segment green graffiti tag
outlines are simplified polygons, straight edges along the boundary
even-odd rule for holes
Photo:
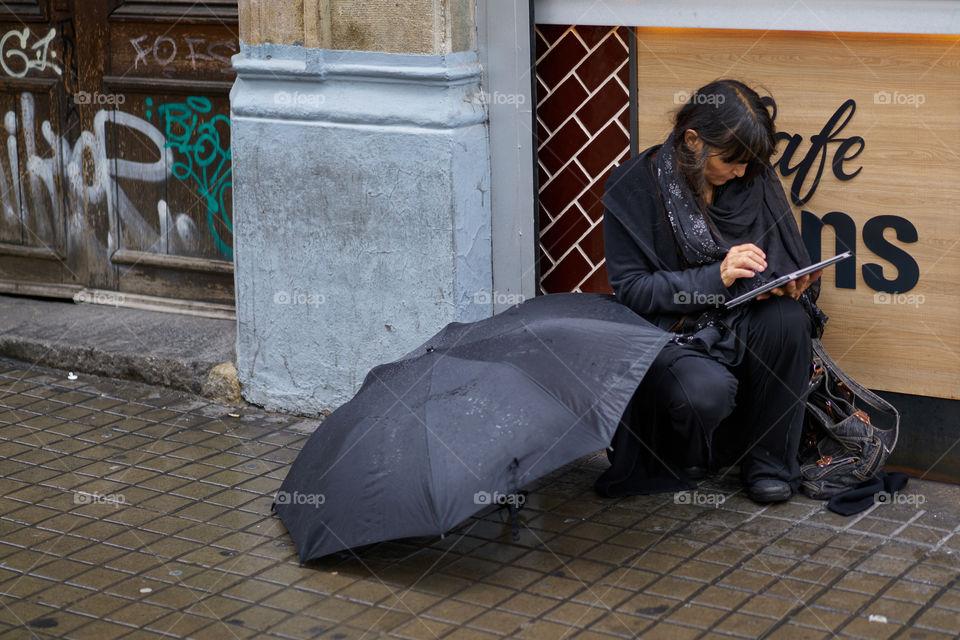
[[[230,121],[228,117],[218,114],[204,121],[200,118],[212,112],[213,106],[209,98],[192,96],[181,103],[167,103],[157,106],[156,112],[161,121],[166,139],[165,147],[171,148],[176,152],[172,170],[174,176],[181,181],[195,181],[207,206],[207,222],[218,250],[232,260],[233,248],[221,238],[218,228],[219,221],[232,233],[233,229],[224,201],[225,192],[232,187],[231,149],[223,144],[222,139],[229,135]],[[151,121],[153,100],[147,97],[147,119]]]

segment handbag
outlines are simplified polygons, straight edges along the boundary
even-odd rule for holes
[[[881,470],[897,443],[900,418],[899,411],[887,401],[860,385],[849,376],[829,357],[819,339],[813,339],[812,371],[806,399],[806,410],[799,457],[802,480],[800,489],[811,498],[825,499],[854,488],[871,479]],[[893,426],[882,428],[872,422],[880,413],[889,417]]]

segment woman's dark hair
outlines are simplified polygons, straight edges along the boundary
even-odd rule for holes
[[[725,162],[746,162],[747,166],[743,179],[750,181],[764,170],[776,148],[776,132],[772,117],[758,94],[742,82],[730,79],[720,79],[705,85],[692,94],[687,102],[676,114],[673,134],[679,166],[698,194],[704,194],[706,185],[704,170],[708,157],[719,152]],[[696,153],[685,144],[684,134],[687,129],[695,130],[704,143],[701,152]]]

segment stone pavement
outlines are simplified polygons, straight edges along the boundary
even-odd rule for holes
[[[960,487],[912,479],[905,492],[851,519],[830,514],[822,503],[799,497],[780,505],[761,507],[744,498],[733,479],[711,477],[695,492],[605,501],[592,493],[592,482],[605,466],[602,452],[582,459],[533,484],[521,517],[521,540],[514,542],[503,512],[488,508],[445,537],[384,543],[300,567],[286,529],[270,512],[272,496],[316,421],[217,404],[171,389],[81,375],[73,381],[63,372],[0,359],[0,638],[375,638],[711,638],[956,638],[960,627]]]

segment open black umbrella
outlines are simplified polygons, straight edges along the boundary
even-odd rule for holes
[[[669,336],[606,294],[554,294],[534,298],[490,318],[468,324],[451,323],[423,345],[396,361],[372,368],[356,396],[332,413],[314,432],[294,462],[275,499],[275,509],[290,532],[302,563],[342,549],[390,539],[443,534],[491,503],[510,503],[523,485],[579,457],[607,446],[639,382]]]

